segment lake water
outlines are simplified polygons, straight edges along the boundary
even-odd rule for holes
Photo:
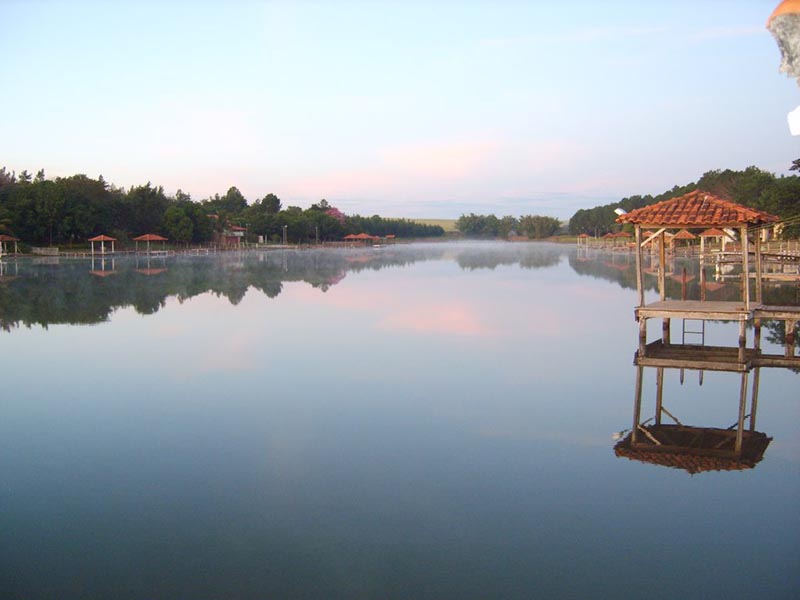
[[[545,244],[446,243],[349,250],[230,253],[213,256],[76,261],[5,261],[0,279],[0,363],[0,598],[561,598],[618,597],[800,598],[800,376],[788,369],[761,369],[757,429],[774,438],[755,469],[695,473],[615,456],[612,433],[632,427],[636,366],[635,280],[631,256],[577,256],[575,247]],[[677,370],[666,370],[664,405],[685,424],[725,428],[738,420],[738,374],[687,371],[682,385]],[[736,345],[736,325],[709,323],[705,343]],[[780,331],[765,332],[764,350],[780,353]],[[656,376],[645,370],[645,389],[652,398]]]

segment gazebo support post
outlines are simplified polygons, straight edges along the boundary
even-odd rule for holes
[[[641,237],[641,227],[637,224],[635,228],[636,256],[636,265],[637,287],[639,302],[639,307],[644,306],[643,267]]]
[[[754,348],[757,352],[760,351],[761,339],[761,332],[762,326],[760,318],[754,318]]]
[[[793,319],[787,319],[785,322],[785,357],[790,358],[794,356],[794,346],[796,337],[795,330],[798,321]]]
[[[641,410],[641,404],[643,381],[643,366],[637,366],[636,378],[635,395],[634,410],[633,423],[631,431],[631,444],[635,444],[637,441],[637,435],[639,427]]]
[[[655,424],[660,426],[661,422],[663,401],[663,393],[664,371],[664,367],[659,367],[657,370],[657,394],[656,403]]]
[[[704,260],[702,256],[702,249],[701,251],[701,257],[699,266],[700,268],[700,297],[701,301],[706,301],[706,274]],[[701,237],[701,246],[703,243]]]
[[[91,254],[93,258],[94,256],[94,242],[92,241],[90,242],[91,246]]]
[[[760,367],[756,367],[754,370],[754,374],[752,390],[751,401],[749,424],[749,431],[755,431],[756,421],[756,416],[758,397],[760,374]]]
[[[646,348],[647,318],[641,315],[637,318],[639,318],[639,356],[644,357],[646,353]]]
[[[735,446],[735,453],[737,457],[741,456],[744,424],[746,403],[748,376],[748,371],[743,371],[741,378],[739,410],[739,415],[737,424],[737,428]]]
[[[746,335],[746,322],[743,318],[739,322],[739,328],[738,351],[738,363],[744,363],[745,359]]]
[[[749,240],[747,226],[745,225],[741,227],[742,253],[742,266],[743,288],[743,301],[745,306],[745,310],[749,311],[750,310],[749,261]]]
[[[762,259],[761,238],[760,231],[756,230],[754,239],[755,249],[756,285],[755,289],[756,299],[756,303],[761,304],[762,302]]]
[[[659,236],[659,265],[658,276],[659,296],[661,301],[666,300],[665,285],[665,277],[666,267],[665,263],[666,259],[666,250],[665,246],[666,240],[664,231],[662,231]]]

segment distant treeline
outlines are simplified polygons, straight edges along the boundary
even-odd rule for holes
[[[406,220],[343,214],[324,199],[305,210],[293,205],[284,209],[278,196],[270,193],[250,204],[236,187],[231,187],[223,197],[218,194],[198,202],[179,189],[174,196],[168,196],[162,187],[150,183],[125,189],[106,182],[101,176],[94,180],[82,174],[49,180],[41,169],[34,178],[26,171],[16,174],[0,167],[0,233],[8,233],[32,245],[52,245],[83,242],[94,235],[107,234],[124,243],[133,237],[146,233],[158,233],[177,243],[200,244],[212,241],[215,235],[234,225],[246,228],[250,239],[261,236],[274,241],[281,240],[285,226],[288,241],[292,243],[340,239],[351,232],[383,236],[392,234],[398,237],[426,237],[444,235],[444,230],[439,225],[428,225]]]
[[[697,182],[675,187],[657,196],[639,195],[624,198],[617,202],[589,209],[578,210],[570,219],[569,230],[572,235],[583,233],[598,236],[619,230],[621,226],[617,224],[614,209],[619,208],[629,211],[682,195],[694,190],[699,189],[731,201],[774,214],[785,220],[795,217],[800,218],[800,177],[795,175],[778,177],[772,173],[751,166],[741,171],[727,169],[723,171],[715,170],[705,172]],[[800,225],[795,224],[784,228],[784,237],[800,237]],[[791,170],[800,170],[800,158],[792,163]]]
[[[527,237],[533,239],[539,239],[552,236],[559,230],[560,221],[553,217],[533,215],[528,215],[517,218],[510,216],[506,216],[499,218],[493,214],[485,215],[477,215],[473,213],[467,215],[461,215],[456,223],[457,230],[464,235],[472,237],[507,238],[514,235]]]

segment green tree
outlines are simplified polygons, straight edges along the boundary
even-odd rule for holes
[[[281,209],[281,201],[275,194],[269,193],[261,200],[261,204],[265,213],[268,214],[277,214]]]
[[[185,211],[184,208],[178,205],[172,205],[164,212],[164,219],[163,228],[170,238],[180,243],[191,243],[193,236],[193,225],[192,221]]]

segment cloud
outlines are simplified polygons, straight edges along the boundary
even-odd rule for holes
[[[574,44],[596,42],[604,42],[619,39],[650,36],[668,32],[668,28],[664,26],[607,26],[603,27],[588,27],[559,32],[495,38],[486,38],[479,41],[479,46],[493,48],[501,48],[518,49],[519,47],[543,44]]]
[[[445,334],[463,336],[487,336],[496,333],[482,322],[477,311],[465,305],[442,304],[440,305],[422,305],[406,310],[400,310],[385,317],[377,324],[378,328],[386,331],[437,334]]]
[[[766,33],[766,28],[762,26],[743,26],[737,27],[723,26],[701,29],[690,34],[691,39],[698,41],[706,41],[730,38],[734,38],[749,37],[758,35],[762,35]]]

